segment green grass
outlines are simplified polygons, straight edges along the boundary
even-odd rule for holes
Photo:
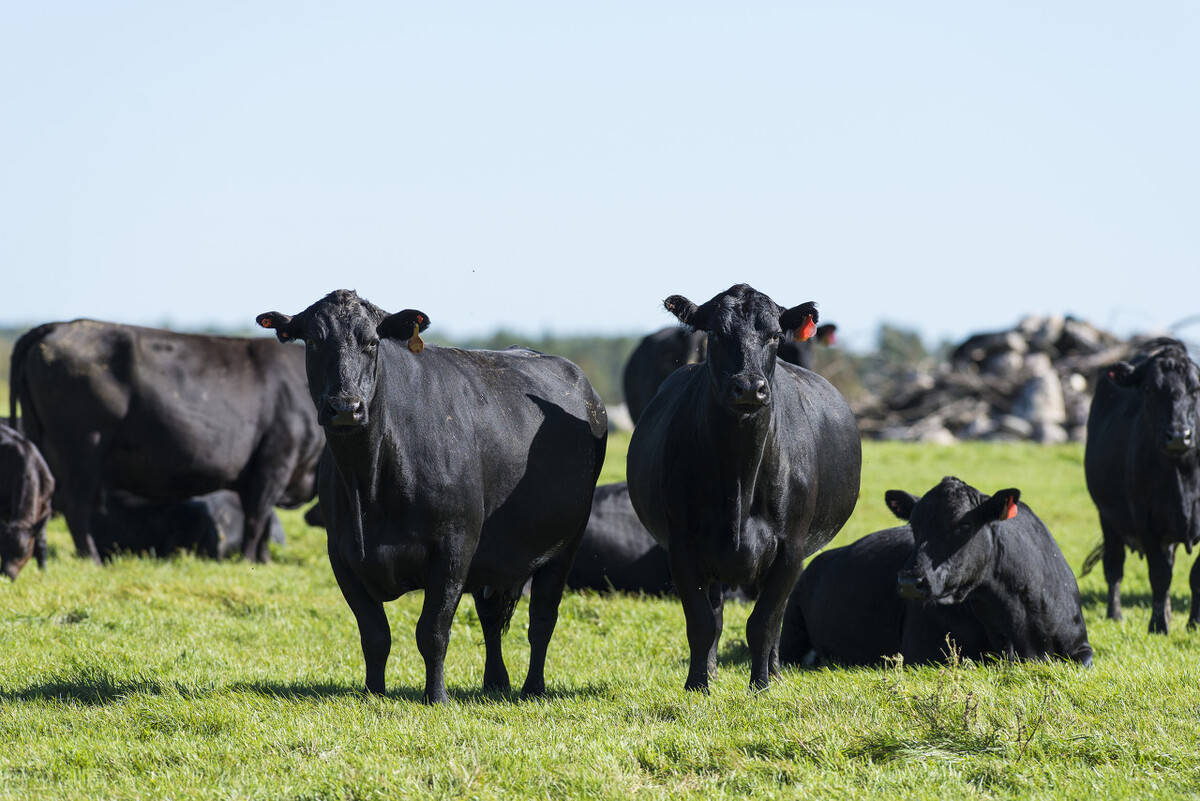
[[[298,513],[283,513],[290,542],[269,566],[129,558],[100,569],[75,558],[60,520],[51,525],[52,559],[44,575],[31,567],[0,596],[0,798],[669,798],[915,797],[1176,798],[1200,794],[1200,637],[1183,630],[1188,564],[1181,558],[1174,584],[1176,625],[1169,637],[1148,637],[1148,584],[1143,561],[1130,560],[1124,624],[1103,620],[1103,580],[1097,573],[1080,580],[1097,666],[1089,671],[1065,664],[967,664],[951,668],[790,671],[763,694],[749,695],[744,625],[750,607],[734,604],[727,612],[721,671],[709,698],[684,692],[685,652],[682,611],[674,600],[569,594],[549,653],[549,698],[532,702],[479,693],[484,650],[471,599],[464,599],[454,627],[446,671],[453,702],[436,709],[419,704],[424,672],[412,638],[421,594],[388,605],[394,636],[386,699],[362,699],[362,662],[356,628],[325,563],[323,531],[305,528]],[[1051,527],[1075,567],[1098,538],[1094,512],[1083,486],[1080,446],[968,445],[937,447],[866,443],[862,501],[839,542],[893,524],[881,497],[892,486],[920,493],[951,472],[987,491],[1015,485]],[[528,660],[524,601],[505,640],[509,666],[518,687]],[[621,478],[626,439],[614,438],[605,481]]]

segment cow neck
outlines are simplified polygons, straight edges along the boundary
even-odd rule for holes
[[[772,402],[767,408],[753,415],[744,416],[735,414],[718,403],[709,388],[706,394],[706,402],[699,432],[700,438],[708,440],[711,456],[717,472],[718,484],[722,489],[729,487],[722,500],[729,505],[734,518],[736,544],[740,546],[741,523],[752,507],[767,446],[774,439],[776,403]]]

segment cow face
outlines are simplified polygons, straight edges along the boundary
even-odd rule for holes
[[[899,518],[910,521],[916,549],[897,577],[897,592],[906,599],[939,603],[961,603],[982,581],[994,559],[995,537],[1004,535],[1003,522],[1017,516],[1020,493],[1018,489],[1004,489],[990,497],[954,477],[948,477],[919,499],[905,491],[891,490],[884,495],[887,505]]]
[[[429,326],[429,318],[421,312],[409,309],[390,315],[350,290],[336,290],[294,317],[277,312],[261,313],[256,319],[260,326],[275,330],[279,341],[303,340],[306,344],[306,366],[309,389],[318,413],[318,421],[330,434],[343,434],[361,430],[367,425],[369,405],[375,393],[378,374],[378,348],[381,337],[408,341],[410,350],[417,352],[423,347],[418,333]]]
[[[752,415],[768,407],[771,401],[771,382],[775,368],[777,347],[784,330],[797,330],[804,339],[814,334],[818,317],[815,304],[811,302],[786,310],[765,295],[744,284],[738,284],[698,307],[684,296],[674,295],[664,300],[664,306],[686,325],[708,333],[707,364],[713,395],[718,404],[740,415]]]
[[[1197,441],[1197,426],[1200,422],[1200,372],[1181,344],[1173,340],[1158,340],[1162,347],[1136,366],[1126,362],[1120,362],[1108,368],[1108,377],[1119,386],[1143,391],[1141,418],[1145,436],[1169,458],[1178,459],[1195,452]]]
[[[37,553],[39,563],[44,569],[45,551],[45,543],[37,537],[31,527],[19,524],[0,525],[0,571],[10,579],[15,581],[18,575],[27,562]]]

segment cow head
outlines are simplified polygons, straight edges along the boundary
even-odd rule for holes
[[[1004,489],[989,497],[955,477],[945,477],[940,483],[920,498],[899,490],[890,490],[885,495],[887,506],[900,518],[910,522],[915,542],[914,552],[897,576],[897,591],[905,599],[943,603],[960,603],[979,585],[993,562],[996,537],[1004,536],[1004,522],[1018,516],[1020,491],[1016,489]]]
[[[30,526],[18,523],[16,524],[0,524],[0,573],[15,581],[19,573],[29,560],[36,556],[39,566],[44,569],[46,548],[44,535],[38,536]]]
[[[740,415],[754,414],[768,407],[771,401],[771,381],[775,368],[777,347],[784,330],[797,330],[797,337],[808,338],[815,332],[818,316],[815,303],[810,302],[786,310],[767,296],[744,284],[738,284],[698,307],[684,296],[674,295],[664,300],[664,306],[686,325],[708,334],[707,365],[714,396],[720,405]]]
[[[1184,346],[1178,341],[1164,338],[1148,343],[1145,357],[1135,364],[1119,362],[1107,368],[1106,372],[1109,379],[1119,386],[1143,391],[1141,420],[1148,440],[1169,457],[1178,459],[1195,452],[1200,421],[1200,368],[1190,359]]]
[[[328,433],[341,434],[362,430],[368,424],[368,409],[375,392],[378,375],[378,347],[381,339],[394,339],[408,342],[409,351],[418,352],[424,346],[418,334],[429,326],[429,318],[424,313],[409,309],[391,315],[349,290],[335,290],[294,317],[277,312],[265,312],[256,318],[259,325],[275,331],[280,342],[303,340],[306,344],[306,366],[309,390],[318,413],[318,420]]]

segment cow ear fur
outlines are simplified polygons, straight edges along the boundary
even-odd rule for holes
[[[899,490],[888,490],[885,494],[885,502],[889,509],[901,520],[910,520],[913,508],[919,499],[910,493]]]
[[[829,323],[821,325],[817,328],[816,337],[818,342],[823,345],[830,346],[834,344],[836,339],[836,324]]]
[[[1119,386],[1128,387],[1135,385],[1140,380],[1140,376],[1134,366],[1125,361],[1120,361],[1106,368],[1106,373],[1109,378]]]
[[[1020,489],[1010,488],[998,491],[982,504],[981,509],[985,520],[989,522],[1011,519],[1017,516],[1020,497]]]
[[[293,320],[291,316],[276,311],[272,311],[257,315],[256,321],[259,326],[268,329],[274,330],[279,341],[285,343],[297,338],[289,329]]]
[[[700,318],[699,309],[695,304],[682,295],[671,295],[663,301],[664,308],[671,313],[682,323],[696,329],[703,329]]]
[[[427,329],[430,324],[430,319],[425,313],[412,309],[405,309],[384,318],[377,326],[376,332],[380,337],[401,340],[408,340]]]
[[[796,341],[802,341],[811,337],[817,330],[817,323],[820,321],[816,302],[809,301],[786,310],[780,316],[779,320],[780,328],[785,331],[797,331]]]

